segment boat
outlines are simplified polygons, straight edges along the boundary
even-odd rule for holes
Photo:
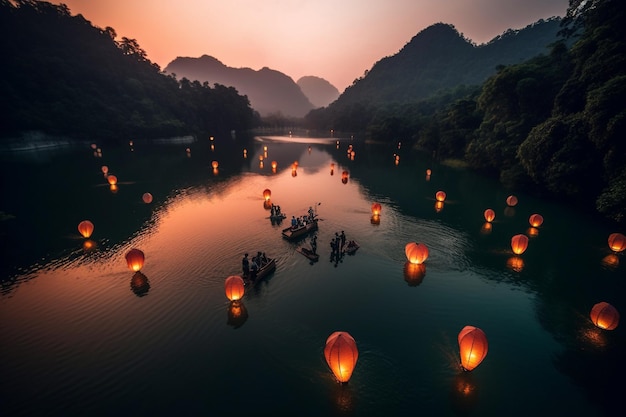
[[[272,224],[278,224],[282,222],[286,217],[286,215],[284,214],[280,214],[278,215],[271,215],[269,218]]]
[[[255,277],[253,279],[251,272],[247,274],[243,275],[244,283],[246,286],[258,284],[264,278],[276,269],[276,262],[275,258],[268,258],[268,261],[260,267],[260,268],[257,272]]]
[[[315,262],[319,260],[319,254],[315,253],[311,250],[305,247],[301,247],[296,250],[313,262]]]
[[[359,248],[360,247],[358,243],[356,241],[352,240],[350,241],[349,241],[345,247],[344,246],[343,252],[349,255],[353,255]]]
[[[315,220],[310,221],[303,225],[295,228],[289,227],[282,230],[282,235],[284,239],[291,240],[295,240],[308,234],[309,233],[318,229],[318,219],[313,219]]]

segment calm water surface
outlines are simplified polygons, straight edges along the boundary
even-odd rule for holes
[[[258,137],[245,155],[220,155],[219,144],[174,142],[103,150],[100,157],[88,146],[3,155],[2,237],[5,243],[0,310],[2,416],[134,415],[169,416],[233,415],[362,416],[376,415],[585,416],[618,415],[624,411],[624,374],[626,340],[623,323],[614,331],[603,331],[590,324],[589,311],[596,302],[605,301],[626,312],[623,256],[612,257],[606,241],[610,233],[623,231],[565,207],[521,194],[467,171],[438,164],[415,152],[337,138],[309,139]],[[320,217],[318,239],[319,262],[313,264],[295,250],[309,239],[293,243],[280,238],[284,224],[271,224],[262,193],[266,187],[288,217],[303,215],[311,205]],[[277,259],[277,270],[255,288],[248,288],[238,311],[224,295],[224,278],[239,273],[242,253],[260,251]],[[356,340],[360,357],[349,384],[337,384],[322,355],[326,338],[337,330],[348,331]],[[490,341],[487,357],[474,371],[461,371],[456,334],[467,324],[482,328]],[[422,277],[406,271],[404,246],[411,241],[426,243],[430,252]],[[528,217],[537,212],[546,219],[524,254],[516,258],[511,251],[510,238],[517,233],[529,233]],[[336,261],[330,259],[330,239],[341,230],[361,245],[356,254]],[[145,264],[138,276],[128,269],[123,255],[133,247],[145,252]],[[85,218],[95,223],[89,249],[75,227]],[[493,208],[497,216],[489,233],[482,230],[484,209]],[[102,164],[118,177],[118,189],[112,192],[101,171]],[[383,205],[379,224],[371,223],[371,203]],[[436,210],[434,196],[439,189],[448,193],[442,209]],[[509,208],[504,201],[509,194],[518,195],[519,205]],[[155,201],[143,204],[141,195],[151,191]],[[210,161],[220,159],[217,173],[212,170]],[[354,145],[354,160],[347,156],[348,145]],[[272,173],[271,161],[279,163]]]

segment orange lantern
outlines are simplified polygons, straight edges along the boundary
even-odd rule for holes
[[[494,210],[489,208],[484,211],[484,217],[487,222],[492,222],[495,218],[495,212]]]
[[[85,238],[89,238],[93,232],[94,228],[94,226],[92,222],[88,220],[82,220],[78,225],[78,229],[80,234]]]
[[[144,261],[144,254],[141,250],[133,248],[127,252],[125,256],[127,263],[128,267],[133,271],[137,272],[143,267]]]
[[[532,214],[529,219],[529,222],[531,226],[536,228],[537,227],[541,226],[543,223],[543,217],[539,214]]]
[[[405,245],[405,254],[409,262],[415,264],[421,264],[427,259],[429,255],[429,251],[426,245],[422,243],[411,242]]]
[[[108,175],[107,178],[108,183],[111,185],[116,185],[117,183],[117,177],[114,175]]]
[[[621,252],[625,250],[626,248],[626,236],[620,233],[613,233],[609,235],[608,242],[610,249],[617,253],[617,252]]]
[[[105,176],[108,172],[108,166],[104,165],[101,168],[102,171]]]
[[[458,333],[458,342],[460,351],[461,363],[463,370],[470,371],[477,367],[484,359],[488,351],[488,342],[485,333],[479,328],[472,326],[466,326]]]
[[[267,189],[266,188],[263,192],[263,196],[266,201],[269,201],[271,196],[271,190]]]
[[[231,301],[235,301],[240,300],[243,296],[245,291],[244,280],[239,276],[234,275],[226,278],[224,286],[225,288],[226,297]]]
[[[610,304],[606,302],[601,302],[594,305],[591,310],[590,315],[593,324],[602,329],[609,330],[614,330],[618,326],[619,320],[620,315],[616,308]]]
[[[511,195],[507,197],[506,201],[507,205],[512,207],[517,205],[518,201],[517,197],[513,195]]]
[[[427,169],[426,171],[426,175],[429,176],[433,173],[432,172],[431,169]]]
[[[441,202],[445,201],[446,197],[446,193],[443,191],[438,191],[435,196],[436,200],[440,202]]]
[[[529,240],[527,236],[523,234],[518,234],[514,236],[513,236],[511,240],[511,247],[514,253],[519,255],[525,252],[528,246],[528,242]]]
[[[371,207],[371,211],[373,216],[379,216],[381,212],[382,206],[381,208],[381,204],[377,203],[373,203]]]
[[[342,383],[347,383],[351,377],[356,365],[358,358],[358,350],[354,338],[348,332],[338,331],[333,333],[327,338],[324,350],[324,355],[328,365],[337,379]]]
[[[150,192],[149,194],[148,192],[142,195],[142,199],[144,203],[148,204],[152,202],[153,201],[153,197]]]
[[[219,166],[219,165],[218,161],[214,161],[216,160],[212,161],[212,167],[213,169],[217,169]]]
[[[271,167],[273,170],[277,169],[277,163],[276,161],[272,161],[271,163]]]

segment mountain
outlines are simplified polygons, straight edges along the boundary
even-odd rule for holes
[[[332,85],[325,79],[313,76],[305,76],[300,78],[297,82],[298,85],[302,91],[316,108],[327,106],[338,98],[340,94],[337,88]]]
[[[179,79],[185,78],[202,82],[207,82],[211,85],[218,84],[235,88],[241,94],[247,96],[252,107],[262,116],[266,116],[279,113],[285,116],[296,117],[302,117],[315,107],[296,83],[288,76],[278,71],[265,67],[258,71],[248,68],[233,68],[225,65],[217,59],[206,54],[198,58],[186,57],[178,57],[164,68],[164,72],[174,75]]]
[[[368,103],[376,105],[407,102],[425,99],[443,90],[455,88],[464,85],[479,85],[496,72],[498,67],[524,62],[532,57],[549,52],[549,45],[557,40],[557,34],[560,29],[560,18],[552,18],[548,20],[541,20],[520,30],[509,30],[486,44],[476,45],[461,35],[451,24],[438,23],[430,26],[417,34],[395,55],[381,59],[362,77],[358,79],[344,91],[335,104],[341,106],[359,103]]]

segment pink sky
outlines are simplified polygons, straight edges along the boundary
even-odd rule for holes
[[[395,54],[419,32],[430,25],[440,22],[451,24],[463,35],[478,44],[487,42],[508,29],[520,29],[540,19],[565,15],[569,0],[178,0],[67,0],[52,2],[66,4],[73,15],[81,14],[94,25],[103,28],[111,25],[119,37],[134,38],[147,53],[149,59],[164,68],[178,56],[197,57],[206,54],[216,58],[226,65],[234,68],[247,67],[256,70],[266,67],[285,73],[295,81],[306,74],[322,77],[342,91],[380,59]]]

